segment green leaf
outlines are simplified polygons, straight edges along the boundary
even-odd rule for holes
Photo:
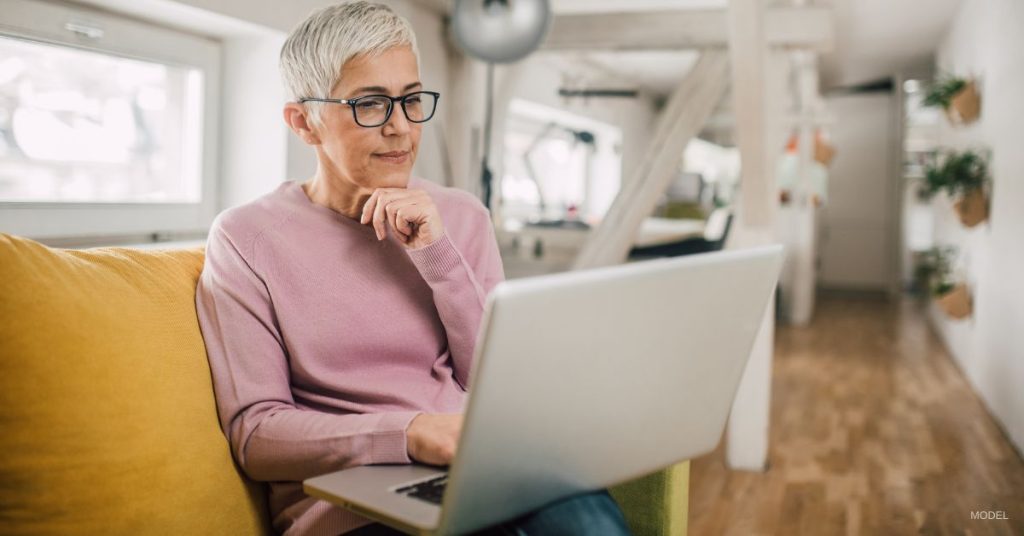
[[[926,167],[922,188],[922,193],[928,198],[941,191],[945,191],[950,197],[958,197],[972,191],[984,188],[988,178],[987,164],[985,158],[970,149],[962,152],[949,151],[945,153],[940,163],[933,163]]]
[[[948,108],[953,97],[967,85],[967,80],[950,75],[947,75],[933,82],[928,88],[922,101],[922,105],[926,107],[937,107]]]

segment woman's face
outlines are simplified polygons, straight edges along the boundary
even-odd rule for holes
[[[362,127],[354,121],[352,106],[326,103],[321,108],[322,125],[313,128],[320,140],[318,155],[321,165],[326,167],[332,175],[363,188],[406,187],[418,150],[422,124],[409,122],[402,110],[400,102],[395,102],[390,116],[385,124],[375,127]],[[343,67],[340,80],[329,98],[350,99],[366,95],[381,94],[397,97],[423,89],[419,79],[416,58],[409,46],[391,48],[374,57],[363,55],[353,57]],[[384,157],[385,153],[406,153],[398,157]]]

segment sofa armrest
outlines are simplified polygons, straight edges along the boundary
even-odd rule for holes
[[[637,536],[685,536],[687,532],[688,508],[689,461],[685,461],[646,476],[609,488],[610,493],[623,511],[631,531]]]

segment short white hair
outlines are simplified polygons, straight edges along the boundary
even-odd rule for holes
[[[304,98],[327,98],[340,80],[342,68],[347,61],[358,55],[377,55],[393,47],[410,46],[419,66],[419,54],[414,32],[409,22],[386,5],[359,0],[341,3],[317,10],[291,32],[281,49],[280,68],[285,88],[292,102]],[[321,102],[307,102],[309,117],[314,123],[319,123]]]

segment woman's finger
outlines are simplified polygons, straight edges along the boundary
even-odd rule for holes
[[[383,207],[385,220],[388,226],[390,226],[393,230],[398,231],[397,223],[395,220],[395,210],[400,206],[400,199],[398,199],[396,195],[389,195],[387,200]]]
[[[373,191],[365,203],[359,223],[373,225],[378,241],[386,238],[389,226],[403,243],[408,244],[416,239],[424,225],[431,225],[430,217],[433,206],[432,200],[425,191],[402,188],[378,188]]]
[[[372,212],[372,221],[378,240],[383,240],[387,235],[387,229],[385,209],[390,193],[384,192],[377,195],[377,200]]]
[[[408,219],[408,211],[410,207],[407,203],[393,203],[388,207],[392,210],[393,216],[391,220],[393,226],[403,237],[407,238],[411,236],[411,228]]]
[[[391,200],[385,208],[388,223],[395,232],[403,239],[408,237],[408,231],[405,225],[405,222],[401,215],[404,204],[402,200]]]
[[[409,195],[402,198],[400,202],[396,205],[395,212],[396,217],[395,219],[399,229],[409,235],[413,234],[417,224],[420,223],[423,217],[423,211],[422,207],[417,201],[416,196]]]
[[[369,219],[368,215],[372,214],[373,209],[376,202],[377,196],[381,189],[376,189],[370,196],[364,204],[362,212],[360,219],[360,223],[364,224],[368,223]]]
[[[389,225],[397,231],[397,224],[394,220],[393,215],[393,209],[397,207],[396,203],[402,203],[409,195],[408,191],[401,189],[383,189],[384,191],[377,196],[376,205],[374,208],[374,226],[378,231],[378,239],[382,239],[386,237],[387,229]],[[394,205],[390,212],[388,207]]]

